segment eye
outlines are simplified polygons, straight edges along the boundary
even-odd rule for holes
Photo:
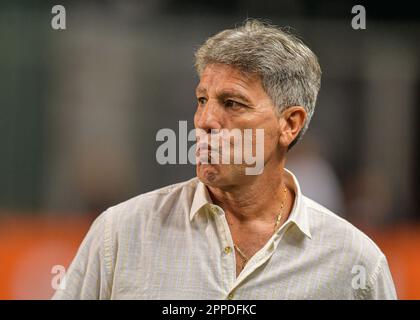
[[[239,109],[245,106],[241,103],[237,102],[233,100],[227,100],[224,102],[225,106],[225,107],[233,109]]]
[[[199,105],[204,105],[207,101],[207,99],[203,97],[199,97],[198,96],[197,101]]]

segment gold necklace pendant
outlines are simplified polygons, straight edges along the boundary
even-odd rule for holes
[[[241,256],[242,260],[241,271],[243,270],[249,259],[246,256],[239,248],[235,243],[234,246],[234,247],[240,256]]]
[[[287,195],[287,189],[285,186],[284,191],[284,199],[282,204],[281,205],[281,212],[277,215],[276,220],[274,225],[274,229],[273,234],[275,233],[281,221],[283,213]],[[249,259],[235,243],[234,246],[234,247],[238,253],[241,257],[243,262],[241,268],[241,270],[243,270],[246,264],[249,260]]]
[[[242,258],[243,258],[244,262],[245,265],[246,261],[247,263],[249,259],[248,258],[236,244],[234,246],[237,251]]]

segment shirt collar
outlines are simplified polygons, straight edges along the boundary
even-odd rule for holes
[[[302,232],[308,237],[311,238],[309,223],[308,213],[303,194],[302,193],[297,179],[293,173],[287,169],[284,169],[286,173],[286,182],[285,180],[286,185],[294,190],[295,194],[295,200],[293,205],[292,210],[286,223],[294,223],[299,229]],[[196,189],[190,211],[190,221],[192,221],[197,214],[202,209],[206,206],[213,204],[213,203],[208,190],[204,183],[199,180],[198,181]]]
[[[198,182],[190,211],[190,221],[192,221],[197,213],[205,206],[213,203],[208,190],[204,183],[202,183],[199,179]]]
[[[295,193],[295,200],[290,214],[288,219],[285,223],[293,222],[307,237],[312,238],[310,230],[308,212],[304,196],[301,191],[299,183],[296,177],[292,172],[285,168],[286,176],[285,174],[286,180],[286,185],[293,189]]]

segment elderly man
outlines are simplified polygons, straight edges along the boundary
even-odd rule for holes
[[[320,85],[321,70],[313,52],[296,37],[275,27],[250,19],[243,26],[223,31],[208,39],[196,52],[196,66],[200,79],[196,92],[198,104],[194,119],[196,128],[211,136],[214,131],[225,129],[230,130],[263,129],[263,170],[257,174],[246,174],[249,164],[241,163],[226,164],[202,160],[211,157],[211,144],[197,143],[197,178],[147,193],[110,208],[98,217],[91,227],[67,273],[63,287],[56,292],[54,299],[396,299],[396,294],[385,256],[369,238],[349,223],[303,195],[295,176],[284,168],[288,150],[303,136],[311,119]]]

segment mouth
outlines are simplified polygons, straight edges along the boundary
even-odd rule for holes
[[[199,157],[205,155],[209,157],[212,150],[211,146],[207,143],[203,142],[199,143],[198,142],[196,149],[196,156]]]
[[[197,143],[196,148],[196,153],[195,153],[197,160],[197,164],[211,164],[214,157],[218,156],[219,152],[216,148],[213,147],[207,142],[204,141],[202,142]]]

